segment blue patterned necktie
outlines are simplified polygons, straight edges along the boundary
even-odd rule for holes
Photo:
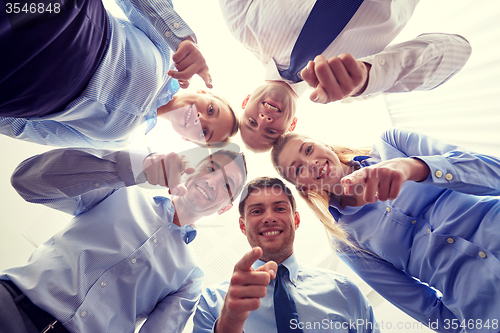
[[[291,54],[290,63],[290,68],[279,72],[283,78],[293,82],[299,82],[303,80],[296,74],[305,67],[307,63],[325,50],[344,28],[351,19],[364,0],[317,0],[306,21],[299,35]]]
[[[274,291],[274,305],[277,329],[278,333],[303,333],[303,330],[298,328],[292,329],[290,324],[294,322],[297,324],[299,321],[295,303],[288,290],[285,283],[285,276],[288,270],[285,266],[279,264]]]

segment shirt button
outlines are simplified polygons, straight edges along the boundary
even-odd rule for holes
[[[165,35],[168,39],[171,35],[171,32],[169,31],[168,30],[165,34]]]
[[[442,172],[439,170],[438,169],[435,173],[435,176],[439,178],[442,176]]]
[[[447,238],[447,242],[450,244],[453,244],[454,243],[454,239],[450,237],[451,238]]]
[[[380,58],[378,61],[381,66],[385,65],[385,59],[384,58]]]
[[[134,258],[131,260],[132,264],[135,264],[137,262],[136,258]]]
[[[453,178],[452,174],[448,173],[445,175],[445,179],[449,181],[451,181]]]
[[[294,279],[292,279],[293,283],[295,283],[297,281]]]
[[[180,26],[180,24],[176,22],[175,24],[174,22],[174,28],[178,29]]]
[[[431,229],[429,228],[427,228],[427,233],[430,234],[431,233]]]
[[[156,244],[158,242],[157,239],[154,239],[153,242],[154,243]]]
[[[413,220],[412,219],[411,224],[415,224],[418,222],[415,220]]]
[[[170,226],[169,224],[168,229],[171,229],[171,225]]]
[[[481,250],[478,254],[482,259],[483,257],[483,259],[487,257],[486,253],[482,251]]]
[[[80,314],[81,317],[85,317],[87,313],[87,311],[83,310],[85,311],[81,311]]]
[[[391,212],[391,208],[390,207],[386,207],[386,210],[388,213]]]
[[[100,287],[105,287],[106,286],[106,282],[104,281],[103,282],[102,281],[100,285],[102,286]]]
[[[94,187],[96,187],[97,188],[100,184],[96,182],[95,184],[94,182]]]

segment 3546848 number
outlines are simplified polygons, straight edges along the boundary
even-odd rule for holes
[[[25,4],[17,3],[5,3],[6,9],[6,13],[9,14],[26,13],[24,14],[32,13],[30,14],[56,13],[60,13],[61,9],[61,4],[56,2],[57,3],[50,3],[46,4],[42,3],[23,3]]]

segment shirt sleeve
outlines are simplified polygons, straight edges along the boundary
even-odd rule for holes
[[[444,83],[457,73],[466,63],[471,53],[471,47],[466,39],[458,35],[433,33],[434,34],[423,34],[412,40],[402,43],[389,46],[380,53],[359,59],[371,65],[368,84],[366,89],[361,96],[377,93],[409,92],[415,90],[431,90]]]
[[[460,332],[460,330],[445,330],[445,323],[453,320],[458,321],[455,316],[442,302],[436,291],[393,266],[392,264],[369,254],[357,254],[352,251],[348,251],[339,254],[339,258],[345,262],[349,267],[379,294],[394,305],[415,319],[427,326],[431,323],[439,322],[437,332]]]
[[[181,17],[175,11],[171,0],[116,0],[116,2],[124,12],[130,22],[143,31],[149,37],[154,33],[151,28],[153,27],[156,32],[159,33],[173,51],[175,52],[178,46],[182,40],[190,35],[196,43],[196,37],[194,33]]]
[[[358,333],[380,333],[380,329],[376,321],[373,311],[372,307],[367,298],[363,294],[359,288],[351,280],[346,277],[346,282],[349,291],[348,294],[350,297],[351,302],[351,306],[354,312],[352,321],[357,323],[356,327]]]
[[[404,156],[416,158],[426,163],[430,170],[429,177],[423,183],[450,189],[464,193],[478,195],[500,195],[500,159],[496,157],[470,152],[461,147],[438,140],[421,134],[400,129],[394,129],[386,132],[382,138],[382,144],[393,147],[404,154]],[[395,158],[391,154],[389,149],[383,147],[379,147],[382,159],[386,159]]]
[[[91,209],[119,188],[136,184],[130,165],[131,156],[128,152],[96,149],[57,149],[38,155],[34,156],[22,162],[16,169],[11,178],[11,183],[22,198],[29,202],[42,204],[69,214],[78,215]]]
[[[189,318],[194,311],[201,292],[201,288],[203,280],[203,272],[197,267],[179,290],[172,294],[167,295],[155,308],[153,312],[149,314],[147,319],[139,332],[142,333],[156,333],[160,332],[171,333],[182,333]]]

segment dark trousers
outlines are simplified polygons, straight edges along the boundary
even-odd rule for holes
[[[39,333],[44,331],[49,325],[55,321],[55,318],[50,315],[33,304],[12,282],[0,280],[0,333]],[[48,333],[70,333],[58,322],[50,329],[45,331]]]
[[[41,116],[61,111],[83,92],[106,52],[109,40],[109,21],[101,0],[0,0],[0,116],[19,117]]]

